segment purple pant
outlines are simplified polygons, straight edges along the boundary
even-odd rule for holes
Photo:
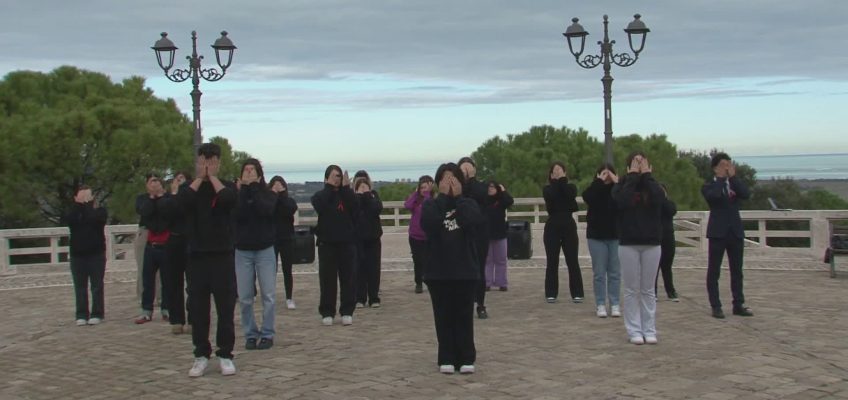
[[[500,288],[507,287],[508,283],[507,278],[507,239],[501,239],[497,240],[490,240],[485,270],[486,287],[491,287],[495,286]]]

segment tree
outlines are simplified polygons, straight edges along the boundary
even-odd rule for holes
[[[394,183],[390,183],[379,186],[378,190],[381,201],[404,201],[415,188],[417,183],[396,182]]]
[[[152,171],[164,176],[179,169],[193,172],[192,125],[171,99],[163,100],[155,97],[150,89],[145,88],[143,78],[133,77],[114,84],[106,75],[64,66],[47,73],[20,71],[7,74],[0,83],[0,153],[0,228],[31,227],[54,225],[71,205],[74,189],[81,184],[91,186],[97,200],[109,208],[111,223],[129,223],[137,221],[134,205],[135,196],[144,191],[144,176]]]

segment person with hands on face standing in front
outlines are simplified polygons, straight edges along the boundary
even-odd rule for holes
[[[607,299],[609,299],[610,311],[609,315],[616,317],[621,317],[620,304],[620,269],[618,231],[616,218],[617,208],[611,194],[613,186],[620,181],[612,164],[605,163],[598,168],[596,177],[589,186],[582,192],[582,197],[587,206],[586,223],[587,221],[586,235],[593,268],[593,287],[596,304],[596,315],[601,318],[607,318]]]
[[[750,193],[746,184],[736,176],[736,166],[726,153],[716,153],[711,160],[711,165],[715,174],[714,178],[703,185],[702,194],[709,205],[710,211],[707,232],[709,243],[706,284],[713,317],[721,319],[725,317],[720,300],[718,284],[723,256],[727,253],[729,264],[732,296],[733,314],[741,316],[753,316],[753,312],[746,306],[743,290],[743,271],[744,231],[740,214],[740,201],[750,199]]]
[[[558,273],[560,248],[563,252],[569,275],[569,288],[572,301],[580,304],[585,296],[578,258],[578,250],[579,240],[577,234],[577,225],[571,213],[578,211],[578,206],[576,201],[577,189],[575,185],[569,182],[566,172],[565,164],[559,161],[554,161],[551,165],[548,175],[549,183],[543,190],[543,195],[548,215],[544,228],[543,241],[546,253],[545,295],[547,303],[555,303],[557,299],[559,286]]]
[[[222,375],[235,375],[236,369],[232,359],[235,339],[234,324],[234,311],[236,295],[236,284],[233,251],[232,213],[237,203],[237,194],[232,183],[222,181],[217,177],[220,167],[221,147],[213,143],[205,143],[199,147],[196,162],[196,177],[191,183],[180,188],[177,199],[186,214],[189,249],[188,273],[191,283],[190,298],[192,333],[195,361],[189,373],[190,378],[202,376],[207,368],[212,349],[209,339],[210,321],[210,295],[214,300],[218,319],[216,343],[218,347],[216,354],[220,361],[220,367]]]
[[[336,313],[337,287],[340,302],[338,310],[342,317],[342,325],[347,326],[352,325],[355,306],[355,291],[353,282],[356,232],[354,226],[354,217],[357,212],[357,203],[354,192],[351,188],[348,173],[336,165],[329,165],[325,171],[325,187],[313,195],[311,203],[318,216],[318,220],[316,229],[319,261],[319,271],[320,295],[319,312],[322,318],[322,325],[331,326]]]
[[[269,183],[270,189],[276,196],[276,203],[274,215],[274,221],[276,234],[275,247],[275,251],[279,257],[283,274],[287,309],[296,309],[296,305],[293,299],[293,276],[292,272],[294,244],[294,216],[298,209],[296,201],[289,194],[286,181],[280,176],[274,176]]]
[[[273,347],[275,334],[276,282],[276,258],[274,243],[276,238],[273,217],[278,197],[267,188],[261,163],[257,159],[249,158],[242,165],[237,205],[235,211],[235,267],[238,296],[241,313],[241,323],[246,342],[245,350],[264,350]],[[254,313],[254,306],[257,280],[262,302],[262,315],[261,330],[257,325]]]
[[[355,225],[357,236],[357,244],[356,295],[357,307],[363,307],[367,304],[370,308],[380,308],[379,290],[381,275],[381,237],[383,233],[380,216],[383,208],[383,204],[376,190],[372,190],[372,182],[365,171],[358,171],[354,180],[354,187],[358,204],[358,211],[355,217]]]
[[[104,279],[106,264],[106,258],[105,254],[106,246],[104,229],[107,219],[107,210],[99,206],[93,196],[90,187],[83,185],[78,188],[74,198],[74,204],[70,212],[63,216],[62,224],[68,226],[70,231],[69,248],[70,267],[72,275],[74,288],[76,309],[75,316],[77,326],[94,325],[101,323],[105,316],[104,293]],[[91,284],[91,309],[89,310],[88,284]]]
[[[627,158],[627,176],[620,180],[612,189],[612,196],[618,207],[619,237],[619,255],[622,273],[624,322],[630,343],[638,345],[645,344],[654,344],[658,342],[656,328],[656,299],[654,288],[661,253],[662,227],[661,210],[665,195],[662,189],[652,176],[652,168],[643,152],[633,152]]]
[[[464,191],[462,172],[456,164],[449,163],[440,165],[436,174],[439,195],[423,204],[421,224],[427,236],[428,254],[424,277],[430,294],[438,343],[438,353],[437,364],[441,373],[452,374],[458,369],[461,374],[475,373],[476,350],[474,342],[474,307],[475,293],[481,277],[473,246],[476,241],[475,234],[487,234],[479,228],[486,223],[486,218],[475,201],[463,195]]]
[[[486,288],[485,283],[485,271],[488,252],[489,241],[488,236],[488,219],[483,224],[479,226],[480,232],[474,235],[476,240],[476,258],[481,278],[477,289],[476,300],[477,306],[476,311],[479,319],[487,319],[489,316],[485,303]],[[488,195],[488,185],[478,180],[477,177],[476,163],[469,157],[462,157],[457,164],[462,173],[462,177],[456,177],[464,179],[464,190],[463,195],[476,201],[479,209],[483,210],[486,206]]]
[[[500,291],[508,291],[507,268],[507,239],[506,210],[513,205],[514,199],[506,190],[504,186],[492,180],[488,185],[487,200],[484,212],[488,221],[488,228],[489,249],[486,260],[485,277],[486,291],[493,287],[498,287]]]
[[[169,274],[167,268],[166,246],[170,236],[167,206],[162,207],[162,201],[166,193],[160,177],[155,174],[149,174],[146,178],[146,193],[137,197],[136,208],[148,231],[147,240],[144,252],[144,258],[142,276],[143,281],[142,285],[141,314],[135,320],[136,325],[152,321],[153,307],[156,296],[156,276],[158,272],[161,282],[161,302],[160,307],[163,320],[169,320],[168,307],[168,293],[165,289],[168,285],[167,279]]]
[[[409,242],[413,263],[414,271],[415,293],[423,293],[423,271],[426,264],[427,246],[427,238],[425,233],[421,227],[421,212],[424,202],[432,197],[433,179],[428,175],[424,175],[419,178],[417,188],[407,198],[404,203],[404,207],[411,212],[409,227]]]

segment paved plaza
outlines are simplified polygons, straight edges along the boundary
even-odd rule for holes
[[[751,319],[731,316],[728,271],[723,271],[721,286],[727,320],[711,318],[704,285],[704,260],[688,257],[678,258],[674,279],[682,300],[676,304],[661,297],[658,306],[659,345],[628,345],[622,318],[595,318],[588,258],[581,258],[587,301],[581,305],[565,301],[547,305],[543,299],[544,259],[511,262],[509,292],[490,292],[487,297],[491,319],[474,321],[478,353],[477,374],[444,376],[437,372],[435,334],[428,294],[413,294],[411,263],[400,254],[389,255],[383,264],[382,309],[357,309],[352,326],[322,326],[317,310],[318,282],[315,265],[296,265],[295,292],[297,311],[278,306],[276,347],[263,351],[245,351],[237,314],[236,376],[222,377],[214,357],[204,378],[187,377],[193,358],[189,335],[172,335],[167,324],[158,319],[145,325],[132,324],[138,308],[135,296],[135,269],[127,265],[107,272],[106,321],[99,326],[75,327],[73,316],[73,298],[69,275],[64,271],[29,273],[22,267],[15,276],[0,277],[0,309],[5,320],[0,326],[0,399],[269,399],[292,398],[315,399],[687,399],[793,399],[848,398],[848,314],[845,310],[848,276],[843,266],[837,279],[829,278],[824,263],[798,260],[750,260],[746,265],[746,296],[756,316]],[[561,271],[560,299],[568,299],[566,273]],[[281,274],[276,297],[283,299]]]

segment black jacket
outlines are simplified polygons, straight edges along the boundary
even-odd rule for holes
[[[261,250],[273,246],[276,237],[275,232],[273,217],[277,201],[276,195],[258,181],[247,185],[241,185],[238,195],[238,200],[235,212],[235,248],[241,250]]]
[[[383,233],[380,217],[383,205],[376,190],[361,194],[355,194],[359,205],[355,221],[356,231],[358,240],[369,241],[379,239]]]
[[[94,208],[92,203],[74,203],[73,207],[70,212],[63,217],[62,224],[68,226],[70,231],[69,251],[72,256],[86,256],[98,254],[105,254],[106,247],[104,230],[107,218],[107,210],[104,208]]]
[[[457,198],[441,195],[433,199],[426,200],[422,207],[422,214],[421,225],[427,236],[428,255],[423,276],[424,280],[479,280],[480,276],[476,255],[475,234],[481,231],[479,227],[485,223],[486,219],[476,202],[471,199],[464,197]]]
[[[661,209],[662,217],[663,241],[675,240],[673,219],[677,212],[677,208],[676,204],[672,201],[667,198],[663,201]]]
[[[507,235],[506,210],[514,204],[514,199],[508,192],[504,191],[494,196],[487,196],[487,202],[484,210],[487,218],[488,230],[488,240],[496,240],[505,239]]]
[[[463,187],[463,197],[471,198],[476,202],[480,210],[483,210],[487,203],[488,193],[488,184],[479,181],[475,176],[466,181],[466,183]],[[478,228],[480,232],[475,234],[478,240],[483,241],[488,241],[488,220],[484,220],[482,224],[480,224]]]
[[[170,237],[179,236],[183,236],[187,234],[188,228],[186,214],[182,208],[181,208],[176,195],[167,192],[158,202],[158,208],[163,215],[166,222],[166,228],[170,233]]]
[[[587,206],[587,222],[586,237],[591,239],[604,240],[613,240],[618,238],[617,219],[617,207],[611,196],[613,184],[605,184],[602,179],[595,178],[590,185],[582,192],[582,197]]]
[[[180,188],[177,199],[186,214],[187,228],[189,239],[189,249],[193,252],[228,252],[233,250],[232,213],[237,201],[237,193],[231,182],[222,182],[225,187],[217,194],[209,181],[204,181],[196,192],[187,183]]]
[[[149,231],[156,232],[162,232],[167,231],[170,224],[167,211],[162,206],[161,203],[167,194],[161,197],[151,198],[149,194],[145,193],[136,197],[136,210],[140,217],[139,225],[146,227]]]
[[[335,191],[333,185],[326,184],[324,188],[314,194],[311,200],[312,205],[318,216],[318,221],[316,231],[318,242],[335,243],[355,243],[356,233],[354,227],[354,217],[357,213],[358,203],[352,189],[348,186],[344,186]]]
[[[618,208],[618,214],[619,240],[621,245],[660,245],[662,238],[662,205],[665,200],[665,193],[649,172],[645,174],[629,173],[612,188],[612,196]]]
[[[707,232],[707,238],[744,238],[744,232],[739,211],[740,207],[739,201],[749,199],[751,194],[743,181],[736,177],[731,177],[728,184],[735,195],[731,197],[727,189],[728,182],[727,178],[718,178],[705,182],[701,191],[709,206],[710,210]]]
[[[549,216],[545,224],[545,232],[554,233],[566,233],[566,231],[571,231],[576,230],[576,224],[571,213],[578,211],[578,206],[576,201],[577,189],[575,185],[568,182],[568,177],[562,177],[557,180],[551,181],[543,190],[543,195],[545,202],[547,212]]]
[[[286,194],[277,193],[275,208],[273,217],[276,235],[276,240],[278,242],[292,239],[294,234],[294,216],[298,209],[298,206],[295,200]]]

